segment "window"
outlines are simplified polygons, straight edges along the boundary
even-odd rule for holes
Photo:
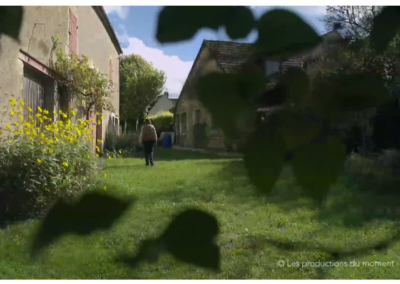
[[[272,74],[279,73],[281,69],[281,63],[277,61],[266,61],[266,75],[268,76]]]
[[[35,114],[38,110],[38,107],[44,108],[44,94],[45,90],[44,79],[32,69],[26,66],[24,68],[23,95],[23,100],[28,107],[32,108],[32,109]],[[24,108],[24,118],[27,119],[29,114],[28,108]]]
[[[70,9],[69,12],[69,45],[70,53],[73,54],[77,55],[78,53],[78,26],[77,19]]]
[[[180,120],[181,128],[181,134],[182,134],[186,133],[187,129],[187,117],[186,113],[182,113],[180,116],[181,122]]]
[[[113,87],[113,63],[111,58],[109,61],[109,78],[111,86]]]
[[[193,124],[200,124],[201,122],[201,110],[199,109],[200,110],[195,110],[194,113],[193,120]]]

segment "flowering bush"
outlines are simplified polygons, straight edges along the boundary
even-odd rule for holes
[[[76,194],[94,183],[96,174],[100,169],[99,160],[92,149],[93,137],[90,133],[94,126],[90,125],[90,121],[78,118],[72,109],[68,114],[61,111],[50,113],[46,110],[40,108],[33,110],[22,101],[11,98],[10,103],[1,116],[0,151],[0,215],[27,213],[34,209],[41,209],[56,198]],[[11,123],[3,124],[3,119],[8,116]],[[60,116],[60,120],[55,119]],[[96,147],[98,152],[100,147]]]

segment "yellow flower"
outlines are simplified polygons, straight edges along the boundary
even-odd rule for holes
[[[37,112],[36,117],[41,117],[42,116],[41,113],[38,113]]]
[[[64,167],[68,167],[69,166],[67,162],[63,162],[62,164]]]
[[[98,146],[96,146],[96,151],[99,152],[100,152],[100,150]]]
[[[42,108],[39,106],[38,109],[39,112],[43,112]]]
[[[101,115],[101,120],[103,120],[103,115]]]
[[[65,118],[67,118],[67,115],[63,113],[62,116]]]
[[[50,152],[48,153],[54,153],[54,150],[50,148],[48,151]]]
[[[34,119],[32,115],[30,115],[29,114],[28,119],[33,121]]]
[[[109,155],[108,159],[112,159],[111,155],[110,157]]]
[[[101,123],[100,119],[97,123],[99,126]]]
[[[43,149],[43,152],[46,153],[47,151],[47,149]]]
[[[45,114],[49,114],[49,111],[48,110],[44,110],[43,113]]]
[[[19,102],[21,106],[24,106],[25,104],[23,100],[20,100]]]
[[[103,175],[105,179],[107,177],[107,173],[105,173]]]
[[[122,154],[122,152],[123,151],[119,150],[119,154]]]
[[[12,109],[9,110],[11,111],[9,111],[11,115],[14,115],[15,113],[16,112]]]
[[[37,157],[37,162],[40,164],[42,161],[38,158]]]
[[[107,189],[107,187],[105,185],[103,189],[105,192]]]
[[[19,126],[19,123],[17,122],[14,123],[15,126]]]
[[[29,107],[27,108],[29,112],[32,112],[33,111],[31,107]]]
[[[11,129],[11,125],[7,124],[6,127],[6,128],[10,130]]]
[[[9,99],[10,104],[11,106],[15,106],[16,102],[16,100],[14,99]]]
[[[20,121],[23,121],[24,119],[23,115],[19,115]]]
[[[98,116],[102,115],[98,112],[95,114]]]
[[[74,117],[76,114],[74,110],[71,110],[70,112]]]

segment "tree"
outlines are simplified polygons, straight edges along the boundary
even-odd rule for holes
[[[330,30],[335,27],[340,26],[342,35],[349,38],[363,38],[369,35],[372,29],[373,19],[379,14],[383,7],[381,6],[327,6],[326,12],[327,12],[326,16],[323,19],[327,30]]]
[[[164,71],[155,69],[153,65],[138,55],[132,55],[124,56],[120,62],[120,73],[121,117],[123,120],[134,122],[137,128],[139,120],[141,120],[147,115],[149,108],[158,98],[162,93],[166,79]]]

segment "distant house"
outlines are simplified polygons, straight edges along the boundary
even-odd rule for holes
[[[331,32],[323,35],[324,42],[312,50],[294,58],[280,61],[265,61],[262,56],[258,55],[252,44],[245,43],[218,41],[204,40],[190,71],[181,92],[175,108],[175,120],[174,127],[176,134],[176,143],[181,146],[186,147],[193,147],[194,138],[193,133],[193,125],[200,123],[204,123],[208,125],[210,129],[208,133],[209,142],[207,147],[212,148],[223,149],[227,147],[224,133],[213,122],[211,114],[202,106],[201,102],[197,99],[196,88],[192,87],[197,78],[210,72],[219,72],[228,73],[237,72],[245,64],[255,65],[261,68],[265,73],[266,78],[273,82],[278,82],[280,74],[289,68],[301,68],[307,71],[323,52],[327,52],[330,48],[335,46],[335,41],[330,40],[342,37],[336,32]],[[256,110],[260,118],[274,110],[267,107],[263,107]]]
[[[148,115],[148,116],[152,116],[155,115],[160,112],[169,111],[173,108],[174,108],[176,104],[177,98],[170,98],[169,94],[168,92],[164,92],[164,94],[159,97],[157,101],[151,109]]]
[[[0,108],[9,103],[4,94],[12,94],[17,98],[21,98],[33,108],[41,107],[49,110],[50,114],[61,109],[69,108],[69,94],[59,92],[57,84],[57,77],[50,67],[51,57],[55,57],[52,38],[57,35],[59,39],[58,47],[62,49],[66,54],[81,54],[88,57],[93,67],[97,68],[101,73],[106,74],[113,83],[114,87],[112,93],[111,102],[117,113],[111,113],[107,111],[96,110],[102,112],[103,124],[97,126],[93,133],[97,139],[104,139],[106,128],[119,129],[119,120],[118,116],[120,99],[119,90],[119,60],[122,50],[112,26],[102,6],[24,6],[24,15],[19,38],[19,43],[5,35],[1,36],[0,43],[1,47],[0,56]],[[56,114],[53,119],[58,119]]]

